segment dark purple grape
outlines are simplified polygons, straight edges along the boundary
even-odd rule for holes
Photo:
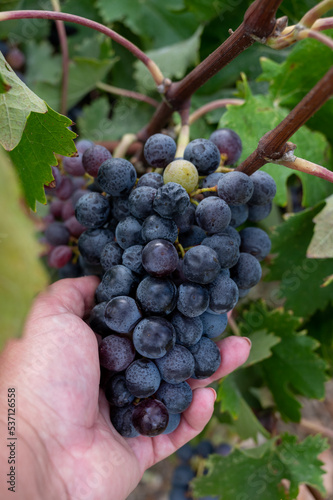
[[[88,262],[80,255],[79,258],[78,262],[82,270],[82,275],[85,276],[95,275],[101,278],[103,274],[103,270],[101,266],[99,264],[95,264]],[[104,299],[100,301],[100,302],[104,300]]]
[[[61,218],[65,221],[71,217],[74,216],[75,213],[74,206],[71,199],[67,199],[63,204],[61,212]]]
[[[114,427],[118,433],[124,437],[130,438],[131,437],[135,437],[139,435],[138,431],[134,428],[132,420],[134,408],[136,407],[132,404],[121,408],[117,407],[111,407],[110,411],[110,415],[111,421]]]
[[[8,63],[15,71],[19,70],[25,65],[26,59],[24,54],[19,48],[15,47],[11,48],[10,48],[6,55],[6,59]]]
[[[276,193],[276,184],[273,178],[267,173],[261,170],[259,170],[251,175],[251,179],[253,183],[254,187],[253,193],[251,198],[249,201],[249,205],[266,205],[273,200]]]
[[[228,226],[221,232],[217,234],[222,235],[226,235],[234,240],[235,243],[239,246],[241,242],[241,239],[238,231],[233,227],[231,227],[230,225]]]
[[[149,242],[144,248],[142,254],[142,264],[145,270],[151,275],[155,277],[162,277],[170,275],[177,267],[179,259],[177,251],[174,245],[169,241],[160,239],[156,239]]]
[[[143,223],[142,228],[142,238],[146,243],[153,240],[160,239],[167,240],[174,244],[178,236],[178,231],[176,223],[173,220],[164,218],[156,214],[147,217]]]
[[[71,199],[74,209],[77,202],[83,195],[87,194],[87,190],[78,188],[80,189],[75,190],[72,195],[71,198]],[[79,179],[75,179],[73,180],[77,180]]]
[[[128,197],[124,197],[117,197],[113,198],[112,215],[117,221],[120,221],[129,216],[130,216],[129,203]]]
[[[238,134],[232,130],[227,128],[221,128],[212,133],[209,139],[217,146],[221,154],[227,155],[227,160],[223,163],[226,165],[231,165],[236,163],[240,157],[242,152],[242,143],[240,138]]]
[[[196,344],[200,339],[203,333],[203,325],[201,321],[200,317],[189,318],[185,316],[178,311],[175,311],[171,316],[170,320],[175,329],[176,333],[176,342],[187,347]]]
[[[151,136],[146,142],[144,148],[144,156],[149,165],[156,168],[163,168],[167,166],[174,158],[176,151],[177,146],[174,140],[170,137],[164,134],[157,133]]]
[[[270,213],[272,209],[272,202],[268,202],[267,204],[263,205],[248,205],[248,220],[251,222],[258,222],[266,218]]]
[[[232,447],[227,443],[222,443],[216,447],[215,452],[216,453],[222,456],[226,456],[230,454],[232,450]]]
[[[238,206],[247,203],[250,199],[253,193],[254,187],[251,177],[242,172],[235,171],[233,172],[229,172],[221,177],[218,183],[218,196],[222,199],[229,205]]]
[[[107,399],[111,405],[119,407],[123,407],[129,405],[134,399],[134,397],[129,391],[126,384],[125,375],[119,373],[109,379],[105,387],[105,395]]]
[[[215,342],[206,337],[202,337],[202,338],[196,345],[189,348],[194,358],[195,363],[195,367],[194,374],[197,379],[202,379],[207,378],[214,374],[220,366],[221,362],[221,355],[219,350]]]
[[[93,331],[103,337],[112,333],[106,324],[105,319],[105,309],[108,302],[101,302],[94,307],[91,312],[89,318],[89,325]]]
[[[47,240],[52,246],[67,245],[68,241],[69,241],[70,233],[66,226],[63,223],[59,222],[53,222],[46,228],[45,232],[45,236]]]
[[[76,142],[76,147],[78,152],[82,154],[90,147],[93,145],[93,144],[94,143],[89,140],[85,139],[81,139]]]
[[[156,398],[162,402],[166,407],[169,413],[169,414],[180,413],[184,412],[191,404],[193,395],[192,390],[188,383],[184,381],[178,384],[172,384],[162,381],[161,385],[156,393]]]
[[[239,299],[243,298],[247,296],[251,289],[250,288],[248,289],[239,289]]]
[[[210,233],[218,233],[224,230],[228,226],[230,222],[231,216],[230,208],[225,201],[217,197],[211,197],[207,198],[204,198],[199,204],[196,209],[196,220],[199,226],[206,231]]]
[[[105,312],[105,317],[107,326],[114,331],[118,333],[122,333],[126,334],[131,332],[142,316],[140,311],[134,299],[127,296],[121,296],[113,298],[107,305]]]
[[[177,307],[180,312],[184,315],[191,318],[198,316],[204,313],[207,309],[209,305],[209,293],[207,289],[199,284],[186,282],[180,285],[178,291],[178,296]]]
[[[174,283],[168,279],[162,279],[149,276],[142,280],[138,286],[136,294],[139,303],[143,311],[148,314],[168,314],[172,312],[176,306],[177,298],[177,289]]]
[[[78,263],[74,264],[73,262],[69,261],[66,265],[61,268],[58,273],[59,279],[76,278],[81,276],[82,275],[82,271],[80,266]]]
[[[198,171],[200,175],[208,175],[213,173],[218,167],[220,163],[220,153],[216,145],[212,141],[205,139],[195,139],[188,144],[185,149],[184,154],[184,159],[194,164]]]
[[[182,213],[174,216],[174,221],[179,230],[180,235],[181,234],[191,230],[192,225],[195,223],[195,209],[194,205],[190,203],[190,204],[186,210]]]
[[[176,451],[176,456],[183,462],[187,462],[190,460],[193,455],[193,451],[194,451],[190,443],[187,443],[184,445]]]
[[[155,360],[162,377],[165,381],[171,384],[177,384],[183,382],[191,377],[194,372],[194,359],[190,351],[183,346],[176,344],[166,355],[161,358]]]
[[[194,451],[194,453],[206,459],[210,454],[214,453],[214,448],[211,442],[207,440],[203,440],[199,442]]]
[[[135,357],[135,350],[133,344],[131,340],[127,338],[114,335],[109,335],[103,339],[99,347],[99,352],[100,364],[105,368],[111,371],[119,372],[124,370],[131,364]]]
[[[239,246],[234,239],[225,234],[214,234],[214,235],[203,240],[202,244],[211,248],[216,252],[220,264],[223,269],[232,267],[237,263],[239,256]]]
[[[239,227],[240,226],[247,220],[249,213],[249,209],[248,205],[245,204],[243,205],[234,206],[230,205],[229,207],[231,211],[231,214],[230,227],[235,228]]]
[[[58,184],[56,187],[55,193],[58,198],[62,200],[66,200],[70,198],[73,193],[74,189],[74,186],[72,180],[68,177],[62,177],[62,179],[58,187]]]
[[[73,176],[81,176],[85,174],[85,172],[84,168],[82,164],[82,154],[78,153],[78,156],[74,157],[64,157],[63,160],[63,167],[65,171],[69,174]]]
[[[175,487],[179,487],[188,488],[188,483],[193,479],[195,475],[194,472],[190,466],[186,464],[182,464],[175,468],[174,471],[172,479],[172,485]]]
[[[142,257],[143,245],[134,245],[130,247],[123,251],[122,258],[122,264],[132,271],[138,274],[142,274],[144,271],[142,264]]]
[[[69,231],[71,235],[75,238],[79,238],[81,235],[87,228],[81,225],[74,215],[66,220],[64,224]]]
[[[204,335],[211,339],[220,336],[224,331],[227,325],[228,321],[227,314],[221,314],[217,315],[206,312],[199,317],[203,325],[203,329]]]
[[[116,242],[112,241],[105,245],[100,255],[100,262],[104,270],[107,271],[113,267],[122,263],[122,259],[123,251],[119,245]]]
[[[240,248],[241,252],[249,253],[255,257],[260,261],[264,259],[269,253],[271,249],[271,242],[269,237],[266,232],[259,228],[253,227],[247,227],[240,232],[241,240],[241,244]]]
[[[90,229],[84,232],[79,238],[78,243],[78,247],[81,255],[85,260],[88,264],[99,265],[100,263],[100,258],[102,251],[107,243],[114,241],[114,236],[113,232],[107,229],[101,228],[96,229]]]
[[[201,228],[195,225],[193,225],[190,230],[179,235],[179,240],[181,244],[185,249],[193,246],[200,245],[202,241],[206,238],[207,235],[205,231]]]
[[[190,203],[190,198],[188,194],[184,188],[178,184],[173,182],[169,182],[158,189],[155,197],[153,206],[155,211],[161,216],[167,218],[172,218],[176,215],[183,213],[188,207]]]
[[[169,415],[165,406],[159,400],[145,399],[136,406],[133,412],[132,421],[135,428],[141,435],[152,437],[161,434],[167,427],[169,420]]]
[[[135,278],[132,272],[126,267],[122,265],[115,265],[105,273],[102,279],[103,290],[107,301],[111,300],[114,297],[121,296],[130,295],[134,289],[135,285]]]
[[[214,249],[204,245],[200,245],[189,249],[186,253],[183,260],[183,272],[186,278],[190,281],[204,285],[213,282],[220,272],[221,268],[217,254]]]
[[[257,284],[260,280],[262,272],[260,264],[257,259],[250,254],[246,253],[240,253],[240,257],[238,262],[230,271],[231,277],[235,282],[240,289],[246,289],[251,288]]]
[[[107,193],[115,197],[129,194],[135,184],[137,177],[136,171],[133,165],[127,160],[120,158],[112,158],[103,162],[99,169],[97,180],[102,189]]]
[[[99,168],[103,162],[113,157],[110,152],[104,147],[100,145],[93,145],[88,148],[84,152],[82,157],[82,161],[83,169],[90,175],[96,178],[98,174]]]
[[[207,176],[203,181],[201,187],[204,188],[211,188],[217,186],[219,179],[225,174],[221,172],[216,172]],[[217,196],[217,192],[213,191],[207,191],[209,192],[204,192],[203,195],[205,198],[213,196]]]
[[[153,203],[157,190],[153,188],[147,186],[143,186],[132,190],[129,196],[129,210],[133,216],[139,219],[144,219],[150,215],[154,214]]]
[[[164,184],[163,178],[162,175],[161,175],[156,172],[148,172],[140,177],[137,184],[137,187],[148,186],[153,188],[157,190],[158,188],[163,186]]]
[[[155,359],[163,356],[174,346],[176,338],[175,330],[172,324],[164,318],[151,316],[153,317],[146,318],[140,321],[136,326],[133,332],[133,343],[136,350],[141,355],[150,359]]]
[[[166,428],[162,433],[166,435],[169,434],[175,431],[179,425],[181,420],[181,415],[180,413],[174,414],[169,414],[169,422]]]
[[[65,266],[72,258],[72,250],[70,247],[63,245],[59,245],[61,246],[57,246],[52,249],[48,256],[48,265],[53,268],[57,268],[59,269]]]
[[[145,358],[134,360],[127,369],[125,375],[127,388],[136,398],[145,398],[150,396],[156,392],[161,382],[161,376],[159,371],[154,362]]]
[[[230,278],[223,275],[223,273],[217,277],[215,281],[208,286],[210,297],[209,307],[212,312],[219,314],[223,314],[233,309],[237,303],[239,296],[238,292],[238,288],[235,282]]]
[[[122,220],[117,224],[116,231],[116,238],[117,242],[122,249],[126,249],[134,245],[141,244],[143,243],[141,232],[142,226],[139,221],[132,216],[128,216]]]
[[[50,213],[56,218],[61,218],[62,208],[65,202],[59,199],[53,199],[53,200],[50,204]]]
[[[80,198],[77,202],[75,206],[75,215],[78,221],[84,226],[90,229],[98,228],[104,225],[108,220],[110,213],[110,205],[109,200],[105,197],[98,193],[91,192],[86,194]]]

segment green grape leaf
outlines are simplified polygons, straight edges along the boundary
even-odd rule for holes
[[[307,251],[307,257],[310,258],[322,259],[329,258],[333,258],[333,196],[331,196],[326,200],[326,204],[323,210],[312,220],[315,224],[314,233]]]
[[[294,107],[325,74],[333,66],[333,54],[331,49],[327,46],[313,39],[305,39],[294,45],[287,58],[281,63],[276,63],[268,59],[261,59],[263,72],[258,79],[264,81],[268,81],[270,85],[269,89],[274,99],[275,104],[288,107]],[[333,34],[333,30],[328,30],[325,35]]]
[[[272,248],[273,260],[269,268],[269,273],[266,279],[270,281],[281,280],[280,289],[280,295],[286,298],[285,308],[292,310],[297,316],[308,317],[318,309],[324,309],[328,303],[333,300],[333,286],[321,287],[326,278],[332,274],[333,259],[306,259],[306,252],[313,236],[314,225],[313,220],[323,207],[323,202],[312,209],[308,209],[289,216],[285,222],[276,228],[272,236]]]
[[[188,11],[193,12],[199,21],[200,22],[207,21],[218,16],[220,14],[224,4],[223,0],[217,0],[213,2],[210,0],[185,0],[185,4]]]
[[[280,413],[285,420],[299,421],[301,417],[300,412],[301,405],[294,394],[298,394],[310,398],[322,399],[325,393],[326,364],[314,351],[319,346],[318,342],[303,331],[296,331],[300,326],[300,320],[281,310],[268,311],[267,307],[262,302],[253,304],[248,312],[244,313],[244,320],[240,325],[240,330],[243,336],[252,325],[255,317],[256,324],[279,337],[281,341],[272,348],[272,356],[262,361],[261,365],[268,387],[271,391]]]
[[[276,105],[292,108],[305,96],[333,65],[333,54],[331,49],[327,46],[314,39],[305,39],[294,45],[287,58],[282,63],[277,64],[272,61],[265,59],[261,61],[263,72],[258,80],[270,82],[269,90],[274,99]],[[330,126],[333,109],[333,103],[330,99],[316,114],[308,123],[309,127],[324,132],[332,142],[333,139],[333,133]],[[333,36],[333,30],[329,30],[324,32],[327,36]]]
[[[44,184],[49,184],[53,179],[51,166],[58,164],[55,154],[60,154],[66,156],[70,156],[74,154],[76,150],[73,140],[77,135],[68,129],[72,122],[68,118],[57,113],[49,107],[48,110],[46,114],[31,113],[19,144],[9,153],[12,161],[16,168],[25,194],[26,199],[31,209],[35,211],[36,200],[42,203],[46,203],[44,188]]]
[[[147,52],[147,54],[160,68],[164,76],[171,79],[173,78],[180,79],[185,75],[187,68],[198,63],[200,43],[200,39],[202,32],[202,27],[199,27],[193,35],[189,39],[158,49]],[[136,61],[134,65],[135,67],[135,72],[134,76],[137,82],[138,87],[141,91],[145,92],[156,89],[156,85],[145,65],[140,61]]]
[[[245,364],[242,365],[243,368],[257,363],[271,356],[272,352],[271,348],[280,342],[280,338],[276,337],[273,333],[269,333],[265,330],[259,330],[252,333],[248,335],[252,343],[252,345],[249,357]]]
[[[257,440],[259,434],[269,438],[269,434],[261,424],[254,414],[250,407],[244,398],[239,388],[234,374],[232,374],[223,379],[223,381],[219,384],[218,393],[218,401],[221,401],[220,412],[228,412],[233,419],[232,424],[240,438],[244,440],[250,438]]]
[[[111,59],[100,60],[83,57],[76,57],[70,61],[69,70],[69,83],[67,105],[68,109],[72,107],[76,104],[87,94],[96,87],[96,83],[104,78],[114,63],[116,59]],[[38,78],[34,79],[33,74],[30,74],[29,83],[32,89],[48,103],[51,108],[60,109],[61,89],[61,70],[58,74],[55,69],[58,79],[54,78],[52,82]],[[52,59],[51,63],[60,67],[57,61]],[[46,58],[44,58],[45,64],[47,65]],[[46,56],[46,51],[44,51],[44,57]]]
[[[200,497],[211,495],[218,496],[220,500],[250,499],[263,500],[296,500],[300,484],[309,484],[325,494],[322,479],[323,471],[322,467],[323,463],[316,457],[327,448],[327,442],[321,436],[310,436],[300,443],[296,442],[298,437],[287,434],[279,435],[280,443],[277,438],[272,439],[257,448],[248,450],[235,449],[232,453],[225,457],[218,455],[210,455],[206,462],[208,474],[197,478],[192,481],[195,496]],[[290,485],[285,487],[281,485],[282,478],[290,481]]]
[[[272,97],[261,95],[252,95],[246,85],[246,102],[240,106],[228,106],[219,123],[219,127],[228,127],[236,131],[242,139],[243,149],[240,162],[255,150],[261,137],[280,123],[288,113],[286,109],[279,107],[274,101]],[[312,206],[333,193],[333,185],[324,180],[302,172],[296,172],[280,165],[267,164],[262,169],[270,174],[277,183],[277,194],[274,201],[281,206],[285,206],[287,202],[287,194],[286,183],[288,178],[295,173],[301,179],[303,188],[303,206]],[[326,151],[329,145],[321,133],[311,131],[303,125],[289,140],[297,145],[296,154],[297,156],[327,167]]]
[[[95,142],[106,140],[112,140],[116,133],[116,125],[114,121],[109,119],[108,117],[110,113],[110,103],[106,97],[101,97],[96,99],[89,105],[83,106],[82,112],[78,118],[78,125],[80,132],[80,138],[83,138],[91,140]]]
[[[11,150],[17,146],[21,139],[28,118],[31,112],[42,113],[46,113],[47,107],[45,103],[36,95],[21,81],[10,67],[0,52],[0,72],[5,80],[11,87],[8,92],[0,94],[0,142],[6,150]]]
[[[139,8],[136,0],[124,0],[120,1],[101,0],[97,0],[97,6],[105,22],[121,21],[134,33],[146,39],[154,40],[154,47],[162,47],[179,41],[190,36],[194,32],[197,27],[197,21],[195,15],[184,10],[185,5],[183,0],[167,0],[163,2],[159,0],[148,0],[141,2]]]
[[[111,139],[120,139],[125,133],[136,133],[148,123],[153,113],[153,109],[150,105],[126,98],[118,99],[112,114],[112,124],[114,132]]]
[[[0,12],[4,11],[13,10],[17,9],[20,3],[20,0],[1,0],[0,3]]]
[[[118,99],[116,104],[113,109],[112,116],[112,120],[108,118],[110,110],[110,105],[105,96],[95,100],[91,105],[83,107],[83,112],[78,119],[78,123],[80,131],[80,136],[95,141],[116,140],[122,137],[126,133],[137,133],[148,121],[152,114],[151,107],[147,105],[128,98],[122,98]]]
[[[38,256],[40,249],[36,239],[34,225],[22,208],[17,178],[8,158],[4,151],[0,149],[1,176],[0,191],[0,208],[5,216],[0,219],[0,313],[1,319],[0,350],[7,339],[21,336],[23,324],[26,315],[37,292],[44,288],[47,283],[47,277]]]
[[[51,25],[50,21],[43,19],[20,19],[3,22],[1,24],[0,39],[6,39],[9,46],[15,46],[21,43],[24,43],[32,39],[41,40],[48,37],[50,31]],[[37,9],[52,10],[52,4],[51,0],[42,0],[44,1],[36,4],[36,0],[20,0],[15,7],[11,7],[8,3],[8,9],[4,8],[0,10],[17,10],[15,9],[26,10]],[[7,0],[4,5],[5,8]]]
[[[39,82],[45,82],[51,84],[59,84],[62,76],[62,58],[60,54],[54,54],[54,47],[49,42],[45,41],[38,43],[33,40],[26,43],[27,70],[25,74],[26,81],[29,88],[33,88]]]
[[[304,324],[304,328],[308,331],[308,334],[318,341],[320,345],[318,352],[320,355],[326,362],[329,368],[331,377],[333,374],[333,334],[332,336],[333,328],[333,303],[329,303],[324,311],[316,311],[314,315],[310,317],[308,321]]]

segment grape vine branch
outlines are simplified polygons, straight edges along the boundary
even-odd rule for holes
[[[331,18],[318,19],[333,6],[332,0],[324,0],[305,14],[297,26],[286,27],[287,18],[274,18],[282,0],[255,0],[246,11],[242,23],[220,46],[180,81],[173,83],[165,78],[155,62],[130,41],[103,25],[80,16],[59,12],[31,10],[23,11],[8,11],[0,13],[0,21],[18,19],[34,18],[51,19],[59,22],[66,21],[84,25],[100,31],[125,47],[144,63],[152,75],[158,88],[164,95],[164,99],[158,106],[150,122],[136,136],[137,140],[142,143],[155,133],[160,131],[169,121],[174,111],[179,111],[182,117],[187,116],[186,124],[182,121],[182,129],[179,147],[183,149],[188,135],[188,127],[194,117],[189,115],[190,101],[192,95],[213,76],[256,41],[279,49],[285,40],[289,44],[307,36],[313,37],[333,48],[332,40],[316,31],[331,25]],[[293,168],[300,165],[289,158],[290,147],[287,142],[290,138],[327,100],[333,93],[333,68],[326,74],[275,129],[268,132],[261,138],[256,149],[237,169],[249,175],[271,161]],[[322,167],[318,168],[308,167],[303,161],[302,168],[312,175],[317,175],[331,181],[330,172]],[[143,95],[132,92],[128,97],[136,98],[156,106],[157,101]],[[193,114],[195,119],[210,110],[203,108],[198,115]],[[132,137],[130,145],[126,143],[127,148],[137,146]],[[117,89],[105,86],[103,90],[112,92]],[[226,104],[217,101],[212,109]],[[63,53],[64,63],[64,74],[66,53]],[[122,89],[118,89],[118,94],[121,94]],[[66,105],[62,101],[62,108]]]

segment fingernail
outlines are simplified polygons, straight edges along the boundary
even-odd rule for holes
[[[209,389],[213,392],[214,396],[214,401],[216,401],[217,397],[217,393],[216,392],[213,388],[209,387]]]
[[[245,337],[242,338],[247,341],[251,349],[252,344],[251,340],[249,338]]]

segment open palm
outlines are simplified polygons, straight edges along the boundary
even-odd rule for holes
[[[215,399],[215,391],[204,386],[229,373],[246,361],[250,347],[247,340],[241,337],[230,337],[219,342],[223,362],[213,377],[203,381],[191,380],[190,384],[194,390],[192,405],[183,413],[180,425],[173,433],[150,438],[141,436],[134,438],[125,439],[117,433],[110,422],[109,407],[104,395],[99,389],[100,374],[96,336],[83,320],[93,305],[95,291],[98,281],[95,277],[61,280],[51,286],[37,298],[28,318],[23,339],[10,342],[1,358],[1,386],[16,386],[19,398],[17,411],[18,433],[22,433],[25,440],[34,439],[28,446],[43,450],[42,470],[51,476],[58,491],[54,493],[54,498],[82,500],[124,500],[136,486],[146,469],[171,454],[201,431],[211,417]]]

